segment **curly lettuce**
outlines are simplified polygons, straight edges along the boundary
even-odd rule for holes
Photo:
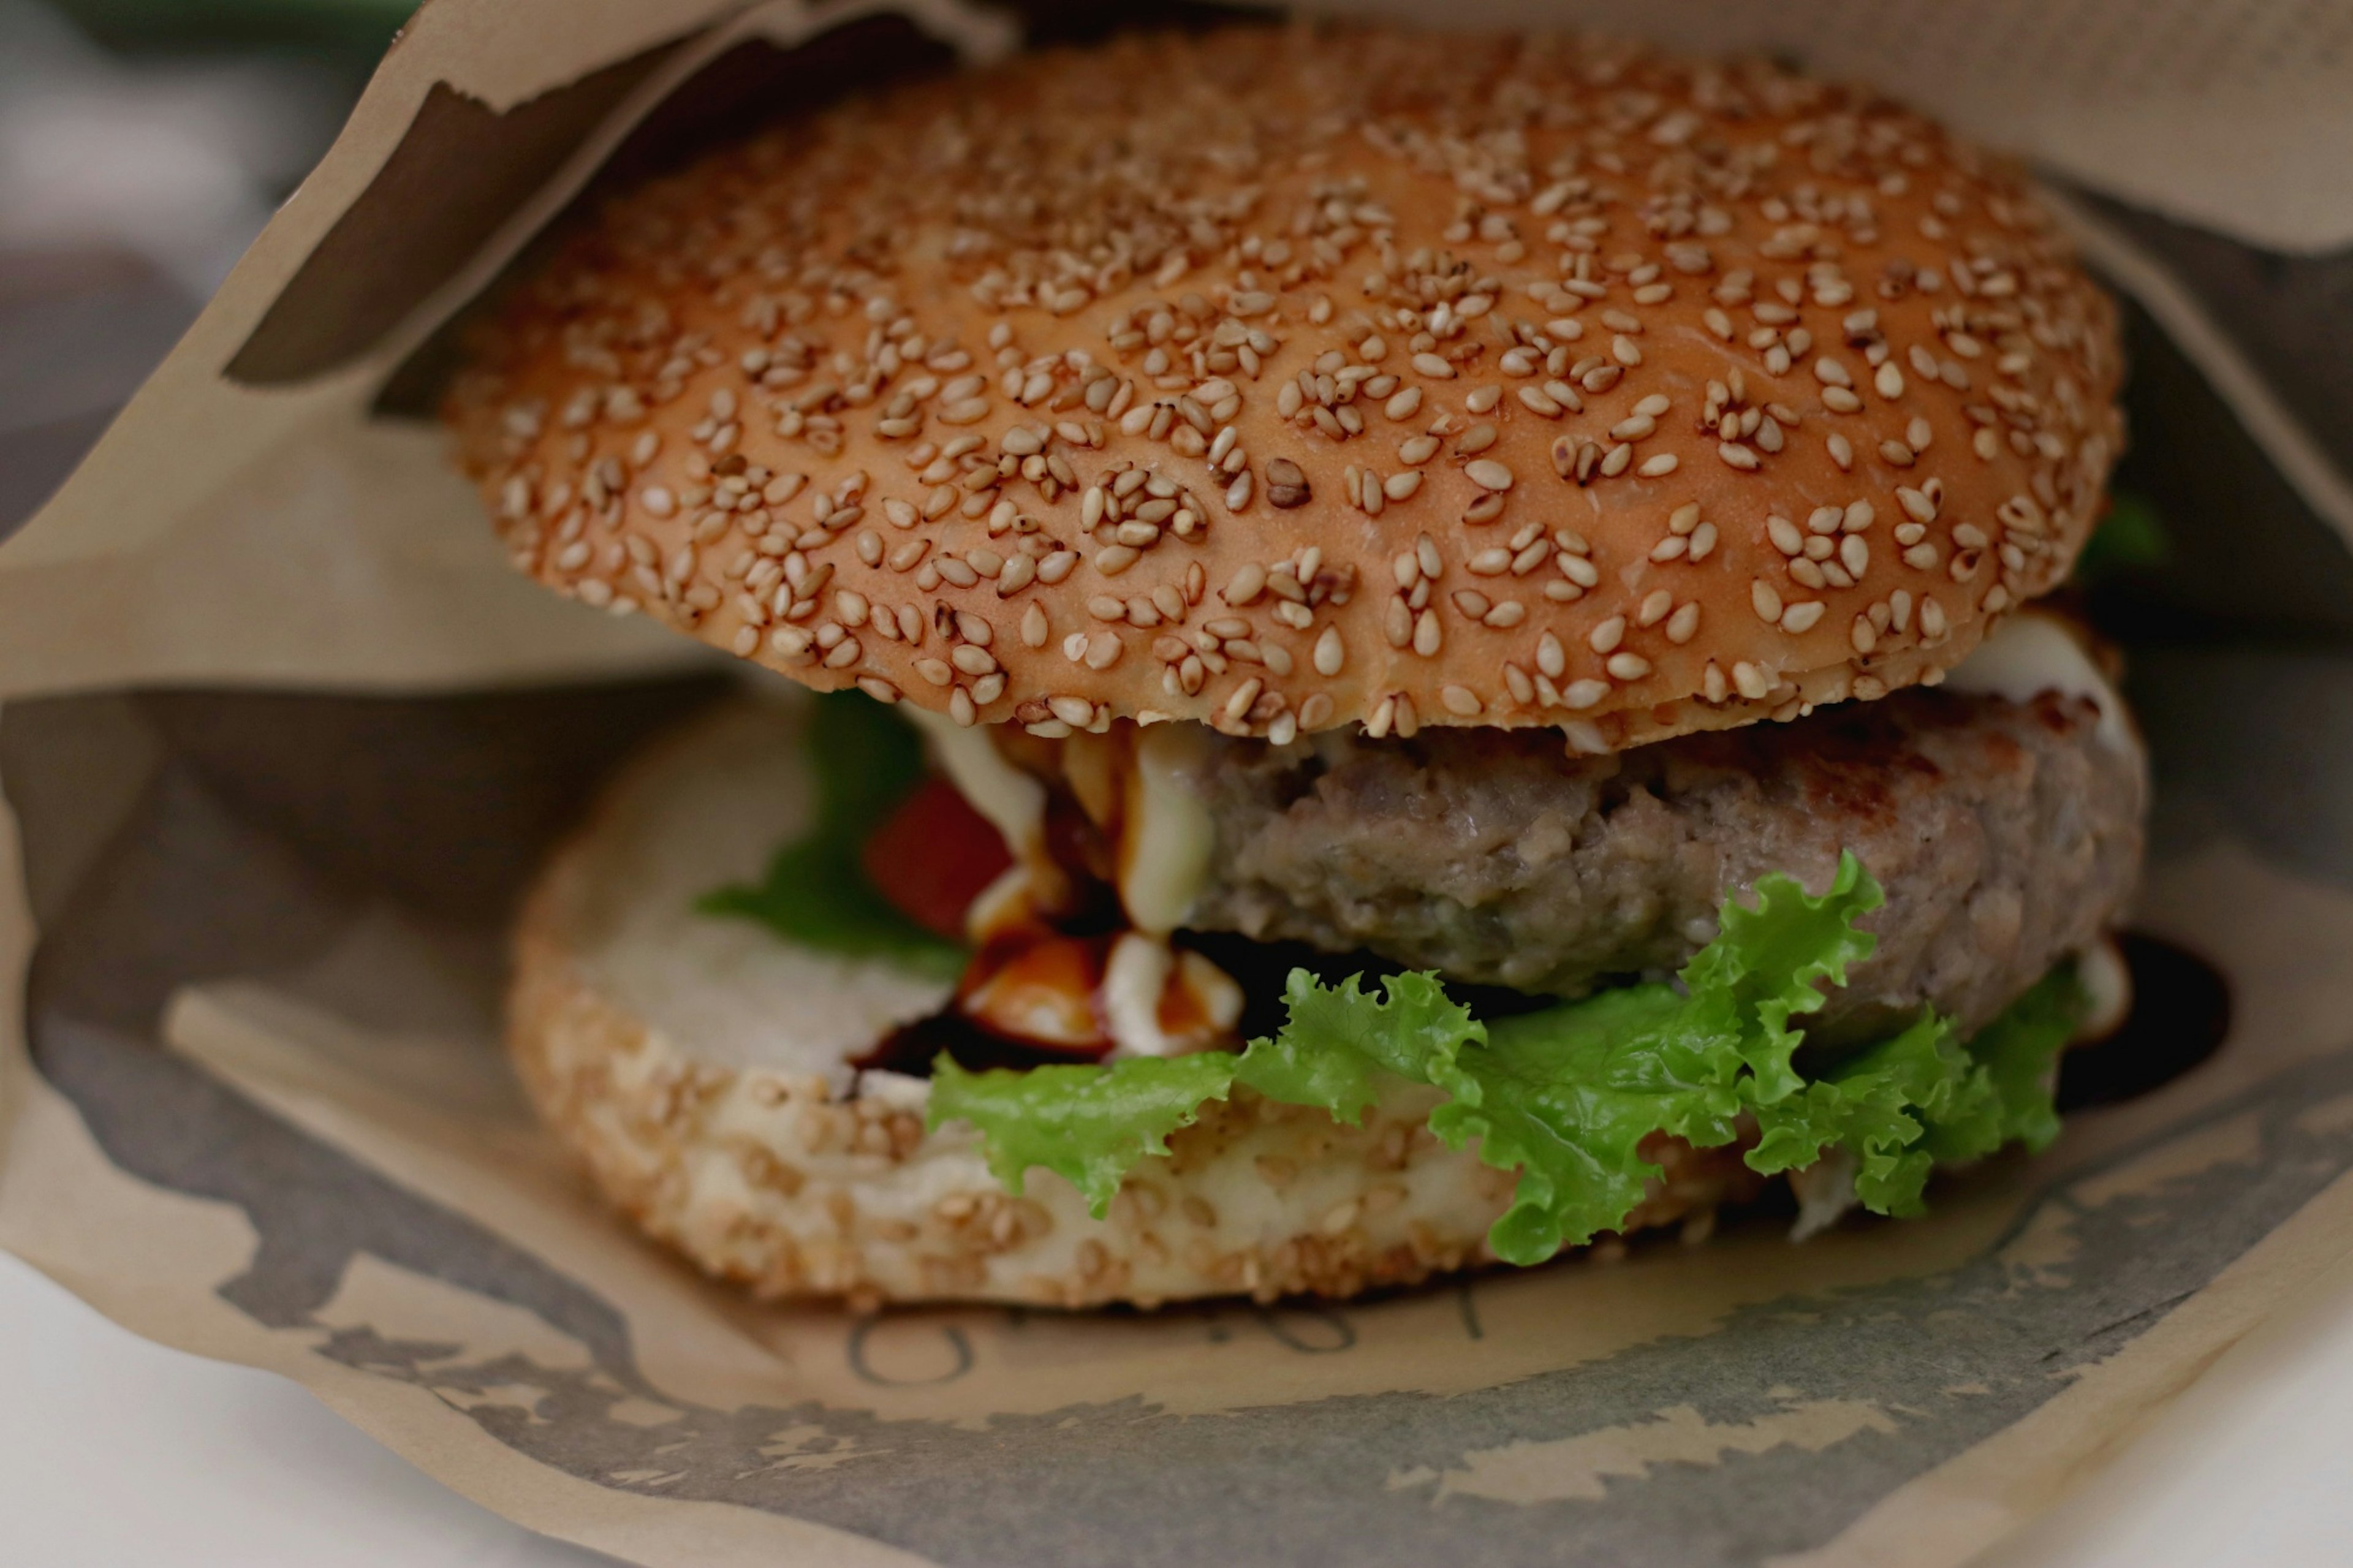
[[[968,1073],[944,1054],[935,1064],[929,1104],[930,1126],[963,1120],[980,1131],[991,1173],[1008,1194],[1022,1194],[1028,1170],[1040,1167],[1065,1178],[1083,1194],[1094,1217],[1103,1218],[1127,1173],[1145,1157],[1167,1155],[1166,1135],[1195,1121],[1208,1100],[1227,1099],[1239,1058],[1231,1052],[1208,1052],[1166,1058],[1139,1058],[1103,1065],[1062,1064]]]
[[[1126,1173],[1237,1083],[1271,1100],[1321,1109],[1352,1126],[1397,1080],[1440,1089],[1429,1126],[1443,1142],[1517,1175],[1512,1204],[1489,1234],[1497,1257],[1526,1265],[1621,1226],[1661,1169],[1641,1152],[1661,1132],[1706,1149],[1737,1142],[1749,1118],[1759,1133],[1746,1162],[1763,1174],[1806,1167],[1835,1150],[1855,1159],[1857,1196],[1876,1213],[1915,1214],[1935,1164],[1982,1156],[2015,1141],[2039,1149],[2056,1134],[2052,1065],[2085,1006],[2071,969],[2058,969],[1970,1040],[1933,1013],[1810,1074],[1799,1061],[1803,1021],[1873,948],[1856,922],[1883,900],[1880,888],[1851,854],[1820,897],[1782,875],[1759,879],[1753,907],[1726,900],[1718,934],[1671,983],[1642,983],[1491,1023],[1475,1018],[1430,973],[1392,974],[1372,994],[1356,976],[1332,986],[1294,970],[1286,987],[1287,1023],[1240,1053],[974,1074],[941,1058],[929,1114],[934,1126],[962,1119],[980,1129],[994,1172],[1015,1192],[1025,1171],[1040,1166],[1071,1179],[1100,1216]]]

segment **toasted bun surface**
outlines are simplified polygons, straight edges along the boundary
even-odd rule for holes
[[[1596,751],[1884,692],[1956,664],[1995,616],[2060,581],[2094,519],[2120,437],[2114,316],[2014,171],[1888,101],[1752,62],[1706,66],[1584,42],[1317,28],[1241,28],[1040,54],[788,122],[613,203],[503,308],[448,410],[516,565],[587,604],[649,614],[819,688],[850,685],[974,721],[1060,728],[1165,714],[1275,739],[1350,722],[1408,734],[1419,724],[1558,725]]]
[[[936,1008],[945,988],[793,946],[761,926],[694,913],[692,895],[749,874],[807,807],[792,710],[737,709],[699,722],[622,777],[583,835],[552,863],[530,901],[519,939],[509,1040],[537,1107],[620,1209],[708,1271],[772,1297],[829,1295],[863,1302],[962,1299],[1081,1306],[1228,1294],[1349,1293],[1485,1260],[1484,1232],[1508,1203],[1513,1178],[1436,1142],[1425,1125],[1433,1090],[1400,1086],[1356,1128],[1240,1091],[1170,1138],[1171,1157],[1145,1161],[1099,1222],[1067,1182],[1036,1170],[1019,1198],[1000,1189],[966,1126],[923,1131],[924,1081],[847,1069],[888,1027]],[[1651,1152],[1667,1172],[1627,1228],[1666,1224],[1761,1187],[1733,1149],[1700,1152],[1663,1138]]]

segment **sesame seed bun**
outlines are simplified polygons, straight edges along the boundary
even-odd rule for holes
[[[1997,617],[2061,581],[2097,514],[2120,435],[2115,318],[2016,171],[1888,101],[1755,63],[1697,64],[1590,42],[1316,28],[1248,28],[1042,53],[787,122],[607,205],[496,316],[448,413],[517,566],[589,605],[644,613],[807,682],[1050,733],[1157,715],[1272,738],[1361,721],[1377,735],[1433,724],[1554,725],[1597,752],[1937,679]]]
[[[1100,1221],[1061,1178],[1035,1170],[1018,1198],[994,1180],[968,1126],[924,1131],[926,1080],[849,1068],[892,1026],[940,1005],[930,984],[794,946],[762,927],[694,911],[692,894],[755,872],[762,855],[805,819],[809,784],[797,757],[798,705],[743,705],[701,719],[628,768],[533,889],[517,940],[508,1038],[523,1083],[544,1118],[619,1210],[705,1270],[771,1298],[831,1296],[860,1302],[986,1300],[1082,1306],[1247,1293],[1345,1295],[1489,1260],[1484,1234],[1509,1202],[1514,1177],[1438,1143],[1426,1126],[1434,1090],[1398,1083],[1357,1127],[1240,1091],[1170,1138],[1170,1157],[1144,1161]],[[1698,1218],[1765,1185],[1731,1149],[1700,1152],[1662,1136],[1647,1152],[1664,1170],[1627,1230]]]

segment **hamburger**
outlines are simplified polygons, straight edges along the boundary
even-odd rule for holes
[[[2102,650],[2050,604],[2098,518],[2121,433],[2115,317],[2016,170],[1883,99],[1757,62],[1704,63],[1588,39],[1251,26],[1050,50],[792,117],[596,205],[480,323],[445,413],[514,565],[590,609],[647,616],[773,672],[628,768],[531,894],[518,932],[510,1043],[532,1098],[617,1205],[706,1269],[771,1297],[1146,1304],[1213,1294],[1350,1293],[1495,1260],[1520,1265],[1793,1191],[1800,1233],[1854,1209],[1914,1214],[1934,1170],[2052,1139],[2054,1058],[2115,991],[2102,936],[2134,885],[2147,766]]]

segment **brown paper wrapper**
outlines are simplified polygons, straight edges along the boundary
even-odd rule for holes
[[[1,557],[0,1241],[135,1331],[191,1351],[283,1373],[446,1482],[522,1523],[645,1563],[1538,1563],[1958,1564],[2054,1502],[2281,1300],[2353,1248],[2353,816],[2332,785],[2353,763],[2353,666],[2330,654],[2224,645],[2140,655],[2132,682],[2161,773],[2158,845],[2137,923],[2203,954],[2229,978],[2236,1024],[2219,1054],[2150,1094],[2081,1111],[2045,1157],[2000,1159],[1941,1182],[1926,1221],[1854,1224],[1796,1247],[1776,1223],[1351,1303],[1214,1304],[1142,1313],[765,1309],[703,1280],[611,1219],[525,1112],[496,1046],[505,922],[536,858],[628,750],[724,690],[729,678],[676,639],[565,605],[510,575],[430,431],[398,416],[431,382],[443,326],[597,170],[713,131],[742,103],[1010,44],[1003,24],[950,5],[827,8],[435,0],[391,57],[343,140],[72,485]],[[2292,546],[2253,564],[2254,601],[2313,579],[2296,551],[2337,551],[2312,488]],[[1708,18],[1678,5],[1657,14],[1669,32]],[[2163,384],[2199,385],[2152,345]]]

